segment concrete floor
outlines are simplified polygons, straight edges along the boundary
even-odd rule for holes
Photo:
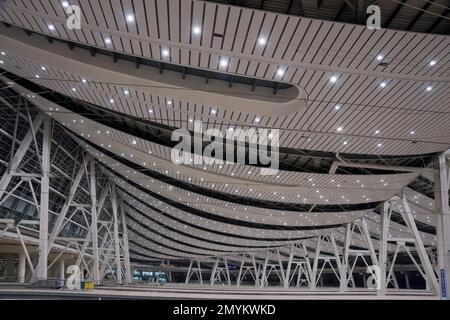
[[[241,288],[222,286],[208,286],[176,284],[167,284],[163,286],[141,286],[137,285],[129,286],[102,286],[89,291],[75,291],[66,289],[58,290],[32,289],[21,286],[0,286],[0,299],[196,299],[216,299],[225,300],[236,299],[269,300],[439,300],[439,297],[432,296],[430,293],[414,290],[392,290],[385,296],[379,296],[374,292],[363,291],[353,289],[341,294],[337,292],[335,288],[317,290],[313,293],[306,289],[293,288],[286,290],[275,287],[269,288],[239,287]]]

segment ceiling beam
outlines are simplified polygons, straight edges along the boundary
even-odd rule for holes
[[[287,14],[289,14],[292,8],[294,0],[290,0],[289,5],[288,3],[288,7],[286,13]]]
[[[388,19],[383,26],[383,28],[385,28],[389,27],[389,26],[395,18],[399,12],[402,8],[403,6],[407,1],[408,0],[401,0],[401,3],[398,4],[393,12],[389,17]]]
[[[343,2],[337,14],[334,19],[334,21],[338,21],[340,18],[342,14],[346,8],[347,6],[346,2]]]
[[[406,30],[410,31],[412,28],[422,16],[426,10],[430,7],[433,2],[433,0],[429,0],[431,1],[425,3],[421,10],[417,13],[408,26]]]
[[[442,16],[446,17],[449,14],[450,10],[448,7],[441,15],[441,17],[438,17],[430,27],[427,31],[427,33],[432,33],[436,28],[443,20],[443,18]]]
[[[344,0],[345,4],[353,10],[351,11],[356,11],[356,9],[354,5],[349,1],[351,0]]]

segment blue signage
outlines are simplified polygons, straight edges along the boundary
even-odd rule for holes
[[[441,293],[441,297],[445,298],[447,297],[446,288],[445,271],[445,269],[441,269],[440,271],[441,275]]]

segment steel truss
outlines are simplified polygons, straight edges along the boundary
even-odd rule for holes
[[[110,181],[103,182],[107,177],[96,171],[96,159],[84,153],[74,158],[75,163],[73,167],[78,169],[70,175],[53,164],[54,144],[59,148],[58,137],[53,136],[54,128],[57,124],[49,117],[40,112],[32,121],[29,111],[26,117],[17,110],[17,118],[21,117],[27,119],[30,127],[21,142],[15,138],[20,121],[16,121],[12,140],[9,165],[0,180],[0,206],[11,197],[34,205],[38,213],[37,219],[0,219],[0,223],[6,224],[6,228],[1,231],[0,237],[13,229],[23,252],[19,254],[20,260],[19,267],[20,281],[25,280],[25,260],[30,271],[30,282],[48,280],[48,270],[58,262],[61,278],[65,279],[63,252],[76,253],[77,257],[75,264],[88,273],[89,279],[98,284],[103,282],[108,273],[118,284],[132,282],[126,221],[121,199],[117,195],[115,184]],[[54,192],[61,194],[50,185],[60,178],[61,173],[70,178],[71,184],[68,194],[62,195],[66,199],[59,212],[51,212],[48,201]],[[22,233],[24,231],[37,233],[39,250],[36,258],[32,256],[26,245]],[[50,262],[49,255],[56,244],[63,249]],[[69,231],[72,226],[79,227],[79,237]],[[30,158],[39,165],[34,166],[31,172],[29,168]],[[24,189],[31,195],[32,201],[22,196]],[[27,107],[27,100],[22,101]],[[31,155],[25,160],[26,154]],[[15,184],[18,176],[20,180]],[[17,192],[20,187],[22,193]]]
[[[104,282],[107,275],[119,284],[132,282],[125,207],[116,190],[116,186],[98,166],[93,156],[82,152],[73,157],[73,172],[66,172],[54,164],[54,145],[58,138],[54,136],[56,123],[40,112],[33,119],[28,111],[25,115],[17,110],[17,118],[28,121],[29,128],[20,142],[17,136],[19,120],[15,124],[7,168],[0,179],[0,207],[11,198],[18,199],[34,206],[39,215],[34,219],[0,219],[0,223],[7,225],[0,233],[1,237],[12,230],[23,251],[19,256],[19,280],[25,281],[26,264],[30,272],[30,281],[47,280],[49,269],[57,264],[61,271],[60,278],[65,278],[63,254],[69,252],[76,254],[76,265],[85,270],[89,278],[97,284]],[[399,252],[405,253],[427,284],[427,288],[435,294],[448,298],[448,280],[450,240],[450,219],[448,195],[450,180],[449,151],[437,158],[434,169],[434,176],[438,242],[437,254],[424,246],[410,207],[404,195],[396,196],[384,203],[380,216],[380,235],[377,252],[365,218],[347,224],[343,230],[336,230],[332,233],[270,249],[236,253],[225,256],[216,256],[200,260],[194,257],[190,262],[185,282],[190,283],[195,278],[203,285],[202,272],[210,272],[209,285],[222,284],[241,286],[248,274],[256,287],[278,285],[286,289],[293,287],[305,287],[315,291],[324,273],[334,274],[339,282],[339,290],[343,292],[356,287],[354,276],[358,264],[379,267],[379,295],[385,295],[390,287],[399,288],[394,272]],[[396,238],[389,235],[391,217],[394,210],[400,214],[410,237]],[[23,231],[35,233],[39,249],[36,257],[28,251]],[[65,195],[58,191],[51,184],[62,175],[70,180],[70,187]],[[59,193],[65,200],[58,212],[51,211],[50,205],[52,193]],[[230,264],[240,265],[235,282],[230,271]],[[365,249],[354,248],[356,237],[365,243]],[[343,233],[343,243],[339,243],[335,235]],[[71,227],[77,227],[78,233],[70,232]],[[31,197],[22,196],[25,189]],[[33,160],[37,164],[30,169],[30,164]],[[59,252],[50,260],[49,254]],[[23,98],[22,103],[27,107],[27,100]],[[8,104],[3,98],[1,103]]]
[[[263,251],[247,252],[235,255],[213,257],[202,260],[203,270],[200,266],[200,260],[191,259],[185,283],[190,283],[191,277],[195,274],[200,283],[203,283],[202,272],[208,272],[207,264],[212,264],[210,281],[211,285],[224,280],[225,284],[232,285],[232,278],[227,267],[231,263],[240,265],[235,284],[238,287],[242,285],[245,277],[249,275],[253,284],[258,287],[264,287],[278,285],[286,289],[292,287],[305,287],[315,291],[326,269],[328,274],[334,274],[339,283],[339,291],[343,292],[351,288],[356,288],[356,283],[354,277],[359,262],[367,268],[378,266],[380,271],[379,276],[376,280],[380,282],[378,294],[385,295],[389,287],[400,289],[394,272],[399,252],[405,253],[411,260],[413,265],[426,281],[428,289],[438,295],[439,287],[432,261],[437,260],[432,250],[425,249],[408,203],[405,197],[396,196],[384,204],[380,219],[380,227],[379,250],[375,251],[374,238],[369,231],[366,219],[362,218],[346,225],[343,231],[344,242],[338,245],[336,238],[338,230],[327,235],[321,235],[312,240],[305,240],[276,248]],[[411,236],[410,238],[388,237],[392,211],[396,211],[400,213]],[[355,248],[354,243],[357,238],[364,243],[366,248]],[[312,242],[316,245],[312,248],[307,246]],[[406,275],[407,286],[409,289],[409,281]],[[363,288],[372,289],[367,287],[365,282]]]
[[[384,204],[381,214],[381,233],[379,258],[380,278],[380,290],[378,291],[380,295],[385,295],[391,281],[395,288],[398,288],[397,281],[393,272],[398,254],[401,250],[407,254],[416,268],[427,284],[427,288],[430,288],[433,293],[439,295],[439,285],[429,256],[425,248],[420,234],[417,228],[411,209],[405,196],[396,196]],[[389,227],[394,207],[401,215],[403,220],[407,227],[407,231],[411,237],[399,238],[389,236]],[[388,244],[394,245],[394,252],[391,258],[387,255],[387,248]],[[410,246],[414,246],[414,249],[419,257],[419,261],[412,255]]]

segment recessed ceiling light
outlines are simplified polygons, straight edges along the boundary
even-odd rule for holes
[[[340,132],[344,129],[341,127],[339,127],[336,129],[338,133],[339,132]]]
[[[413,130],[409,132],[411,133],[409,134],[414,135],[415,133],[415,131]]]
[[[192,118],[191,118],[189,118],[189,122],[191,122],[192,124],[193,120]]]
[[[125,89],[124,92],[125,95],[128,95],[129,93],[129,91]]]
[[[36,78],[40,78],[40,76],[39,75],[35,75]]]
[[[72,89],[71,87],[72,91],[74,91],[75,93],[76,89],[77,88],[72,87]]]
[[[338,78],[336,77],[338,76],[332,76],[330,79],[331,82],[334,83],[336,82]]]
[[[7,54],[3,51],[1,51],[1,55],[5,55]]]
[[[201,32],[201,28],[197,26],[193,28],[194,35],[195,34],[200,34]]]
[[[110,103],[114,103],[114,99],[111,98],[109,101]]]
[[[63,7],[67,8],[69,5],[70,4],[66,1],[63,1],[62,4]]]
[[[379,55],[375,58],[379,61],[383,60],[384,56],[383,58],[383,55]]]
[[[53,24],[49,24],[51,25],[48,25],[49,30],[51,30],[51,31],[55,30],[55,26]]]
[[[4,64],[4,61],[2,60],[0,60],[0,64]]]
[[[228,64],[228,59],[224,58],[223,57],[220,61],[220,66],[222,67],[226,67]]]
[[[153,113],[153,110],[151,109],[149,109],[149,113]]]
[[[377,147],[382,147],[382,144],[380,142],[378,145],[377,143]]]
[[[111,39],[109,38],[105,38],[105,40],[104,40],[106,44],[111,44]]]
[[[375,134],[379,134],[380,132],[380,130],[375,130]]]
[[[81,83],[87,83],[87,80],[85,79],[80,80],[83,82]]]
[[[41,70],[45,71],[46,69],[46,67],[45,66],[41,66]]]
[[[257,117],[253,120],[258,123],[259,123],[261,119],[258,117]]]
[[[260,45],[265,45],[267,42],[268,41],[264,38],[260,38],[259,37],[258,42]]]
[[[435,62],[437,61],[433,60],[431,61],[430,62],[430,66],[433,66],[437,63]]]
[[[216,114],[216,110],[214,109],[212,109],[211,112],[212,114]]]
[[[169,50],[168,49],[164,49],[162,52],[162,55],[165,57],[169,56]]]
[[[134,15],[130,14],[129,13],[126,17],[127,22],[133,22],[134,20]]]
[[[380,86],[383,88],[387,85],[386,82],[381,82]]]
[[[431,85],[430,87],[429,85],[426,89],[427,91],[431,91],[432,89]]]
[[[344,141],[343,144],[346,145],[348,144],[348,141]]]
[[[340,105],[336,105],[334,108],[336,110],[338,110],[342,107]]]

